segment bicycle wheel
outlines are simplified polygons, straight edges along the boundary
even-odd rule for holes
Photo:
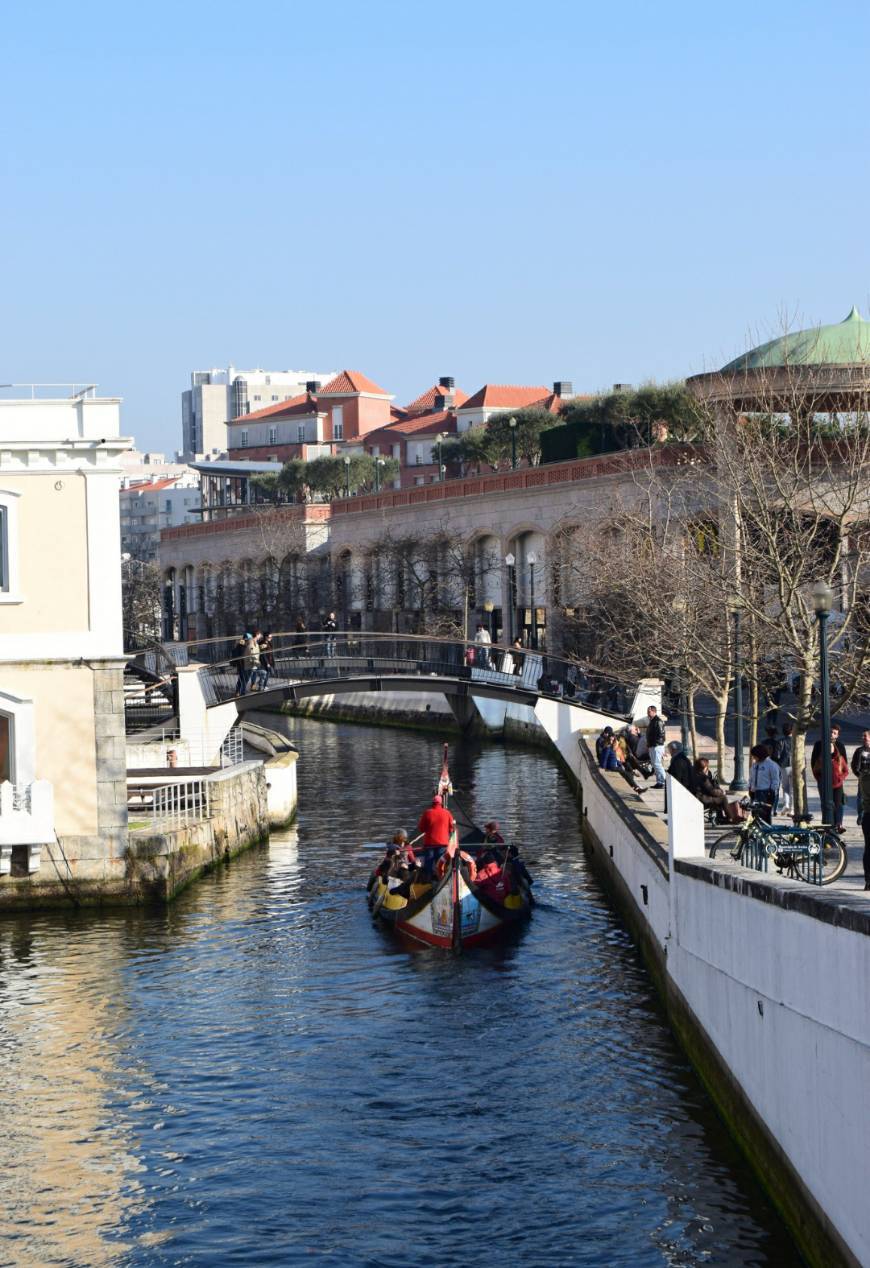
[[[740,829],[736,825],[733,827],[726,828],[720,832],[713,838],[709,841],[709,858],[715,858],[720,845],[727,844],[731,842],[735,843]]]
[[[808,883],[818,883],[817,867],[821,866],[821,884],[825,885],[836,881],[844,872],[848,861],[845,847],[838,834],[824,829],[810,833],[810,854],[795,856],[795,870],[800,879]]]

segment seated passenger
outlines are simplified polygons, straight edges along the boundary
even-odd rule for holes
[[[496,860],[492,860],[478,869],[476,880],[476,885],[485,898],[502,904],[512,889],[510,873],[510,867],[500,864]]]
[[[416,866],[417,860],[412,846],[409,841],[407,833],[403,830],[397,830],[394,834],[392,840],[392,845],[400,857],[403,864],[407,866]]]
[[[504,844],[504,837],[500,834],[498,821],[489,821],[484,825],[485,841],[488,843]]]

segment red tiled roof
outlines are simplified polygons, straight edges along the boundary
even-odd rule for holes
[[[319,389],[318,396],[347,395],[361,393],[369,393],[384,396],[389,395],[385,390],[360,373],[355,371],[344,370]]]
[[[434,409],[436,396],[445,396],[452,393],[455,405],[460,406],[468,399],[466,394],[459,388],[449,389],[440,385],[434,385],[405,407],[408,412],[418,412]]]
[[[144,480],[138,481],[127,486],[127,489],[121,491],[157,491],[173,487],[177,484],[179,477],[168,477],[152,481]]]
[[[425,434],[429,432],[455,432],[457,424],[455,414],[451,411],[442,411],[437,413],[431,413],[402,420],[391,424],[382,430],[386,433],[396,433],[404,435],[417,434]]]
[[[229,425],[244,425],[251,421],[255,421],[265,418],[286,415],[307,415],[317,412],[317,398],[306,393],[290,398],[245,415],[239,416],[229,421]]]
[[[464,402],[463,408],[525,408],[543,403],[551,394],[545,386],[534,387],[530,386],[500,385],[486,384]]]

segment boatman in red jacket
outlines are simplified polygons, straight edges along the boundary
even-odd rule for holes
[[[456,827],[454,817],[443,805],[442,797],[436,794],[433,798],[430,808],[424,811],[418,822],[418,831],[423,834],[423,847],[420,852],[424,869],[431,875],[436,861],[448,846]]]

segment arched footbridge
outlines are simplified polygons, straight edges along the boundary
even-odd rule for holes
[[[568,737],[575,748],[577,734],[644,716],[648,703],[661,703],[658,680],[626,681],[574,661],[553,656],[534,648],[518,648],[426,636],[337,630],[281,633],[272,636],[272,664],[254,670],[237,656],[235,639],[222,638],[169,644],[135,655],[130,667],[141,678],[160,678],[165,719],[150,718],[150,726],[176,717],[181,733],[208,735],[207,747],[220,734],[220,742],[237,716],[253,709],[275,708],[309,698],[351,693],[437,693],[446,697],[460,726],[496,729],[511,706],[522,706],[512,714],[543,726],[560,748],[559,737]]]

